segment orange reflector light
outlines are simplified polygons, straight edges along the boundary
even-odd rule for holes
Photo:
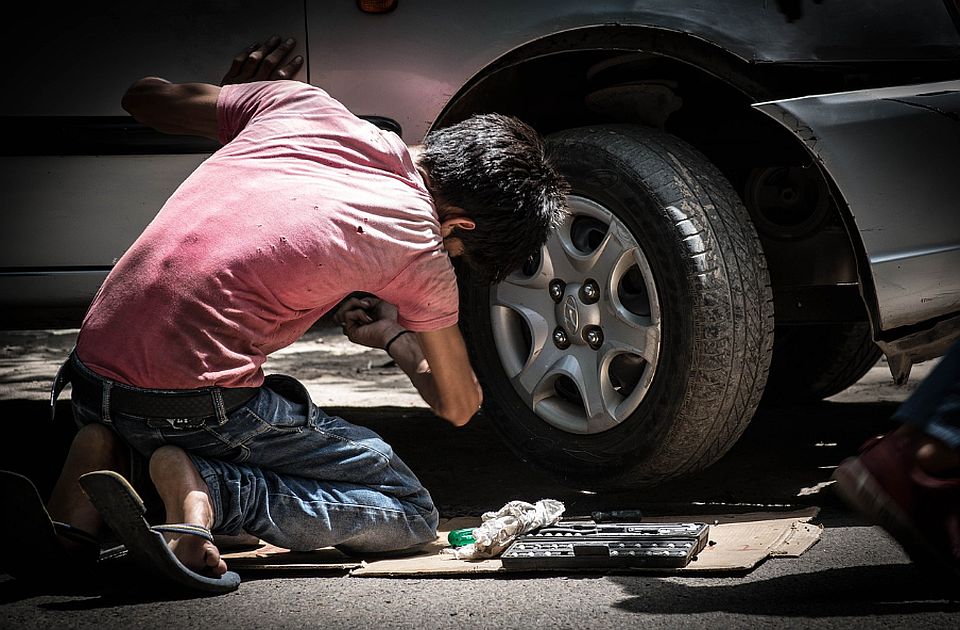
[[[395,9],[398,3],[398,0],[357,0],[357,6],[362,12],[377,14],[387,13]]]

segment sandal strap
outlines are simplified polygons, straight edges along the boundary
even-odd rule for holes
[[[175,533],[195,535],[214,543],[214,536],[210,530],[201,526],[189,524],[167,524],[154,526],[150,529],[163,533]]]
[[[91,546],[99,549],[100,545],[99,541],[97,537],[84,530],[63,522],[57,521],[53,521],[54,530],[59,535],[74,542]]]

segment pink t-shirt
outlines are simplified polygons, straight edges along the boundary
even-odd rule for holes
[[[432,201],[404,143],[396,136],[356,117],[321,89],[293,80],[224,86],[216,109],[222,146],[186,179],[109,274],[88,311],[77,341],[77,355],[87,366],[108,378],[143,388],[187,389],[217,385],[228,387],[259,386],[263,379],[262,364],[268,354],[295,341],[320,317],[353,291],[366,291],[397,305],[401,325],[417,332],[455,325],[459,314],[455,273],[442,244],[438,218]]]

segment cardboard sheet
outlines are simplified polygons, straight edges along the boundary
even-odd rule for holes
[[[737,572],[752,569],[768,557],[799,556],[819,540],[821,527],[808,523],[818,512],[814,509],[786,514],[759,513],[732,515],[713,515],[706,519],[702,516],[669,516],[644,519],[649,522],[706,522],[711,525],[709,536],[710,544],[696,559],[683,569],[617,569],[616,572],[684,573]],[[452,555],[440,553],[446,545],[446,533],[453,529],[479,525],[479,519],[453,519],[446,524],[432,548],[420,555],[403,559],[374,561],[352,571],[351,576],[462,576],[470,574],[511,573],[503,568],[499,559],[468,562],[455,559]],[[598,569],[593,572],[613,572],[608,569]]]
[[[639,569],[634,571],[647,573],[695,573],[699,574],[741,572],[750,570],[769,557],[798,557],[819,540],[822,528],[809,522],[818,512],[817,508],[785,513],[757,513],[698,516],[692,515],[647,517],[646,522],[707,522],[710,526],[708,547],[684,569]],[[417,555],[394,559],[356,560],[330,548],[309,552],[292,552],[265,544],[251,550],[225,554],[224,557],[231,569],[243,573],[249,571],[291,571],[325,573],[348,573],[360,577],[411,577],[488,575],[494,573],[513,573],[504,569],[499,559],[476,561],[462,561],[440,551],[447,546],[446,537],[450,530],[479,526],[480,518],[457,518],[441,522],[438,539]],[[633,571],[629,569],[616,569],[617,573]]]
[[[293,571],[327,573],[341,573],[363,566],[361,560],[351,558],[336,549],[328,548],[305,552],[294,552],[262,542],[257,547],[221,554],[230,569],[242,573],[248,571]]]

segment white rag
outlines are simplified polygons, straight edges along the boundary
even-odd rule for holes
[[[543,499],[534,504],[522,501],[511,501],[496,512],[487,512],[482,515],[482,524],[471,531],[476,542],[457,548],[445,548],[443,552],[453,554],[457,559],[474,560],[490,558],[498,556],[519,536],[535,529],[556,523],[565,510],[563,503],[552,499]]]

